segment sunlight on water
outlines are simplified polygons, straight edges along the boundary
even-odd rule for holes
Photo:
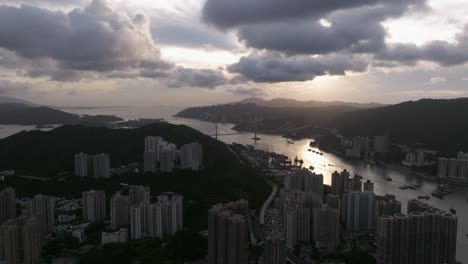
[[[310,140],[304,140],[294,141],[294,144],[289,144],[287,139],[280,136],[259,134],[260,140],[255,143],[252,139],[254,134],[250,132],[233,135],[222,135],[224,134],[238,133],[232,129],[233,124],[218,124],[219,139],[227,143],[236,143],[253,145],[259,149],[276,152],[286,155],[293,160],[296,156],[304,161],[303,166],[307,168],[314,166],[314,172],[324,175],[324,184],[331,185],[331,174],[335,171],[346,169],[352,174],[358,174],[364,177],[364,181],[368,179],[374,182],[374,190],[377,195],[395,194],[398,200],[402,201],[402,210],[406,213],[406,202],[411,199],[417,198],[418,195],[430,195],[437,185],[432,181],[414,177],[401,171],[380,166],[366,164],[360,161],[347,159],[322,151],[318,148],[309,146]],[[214,135],[217,127],[214,123],[171,117],[182,108],[171,106],[162,107],[142,108],[119,108],[117,112],[110,108],[102,109],[90,109],[86,114],[114,114],[127,118],[143,117],[148,118],[164,118],[175,125],[187,125],[208,135]],[[459,260],[465,262],[468,258],[468,237],[468,204],[466,200],[468,191],[466,187],[454,188],[454,192],[442,200],[432,197],[428,203],[446,211],[453,206],[457,211],[457,215],[459,219],[457,249]],[[26,129],[33,129],[33,127],[11,126],[2,126],[0,130],[1,136],[5,137]],[[416,183],[421,185],[420,191],[402,190],[398,186]],[[384,177],[389,177],[393,180],[388,182]],[[312,151],[323,152],[323,156]]]

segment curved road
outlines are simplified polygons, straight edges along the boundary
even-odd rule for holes
[[[246,165],[247,165],[238,155],[231,147],[229,144],[223,142],[229,151],[233,153],[237,158],[241,164]]]
[[[275,197],[277,193],[277,186],[271,182],[269,180],[265,179],[269,185],[270,184],[272,187],[272,191],[270,195],[267,199],[262,206],[260,213],[260,225],[264,225],[265,223],[265,214],[267,209],[269,208],[272,201]]]

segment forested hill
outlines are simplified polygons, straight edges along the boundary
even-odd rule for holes
[[[184,118],[189,118],[213,122],[233,123],[238,124],[253,122],[258,123],[276,121],[280,125],[285,122],[292,122],[300,124],[309,124],[313,123],[319,125],[327,123],[333,120],[344,112],[353,111],[357,109],[352,107],[342,106],[316,107],[305,108],[301,107],[287,107],[283,108],[277,107],[266,107],[250,103],[248,104],[231,104],[201,107],[188,108],[175,115]]]
[[[411,144],[420,143],[445,152],[454,152],[460,150],[468,151],[468,98],[461,98],[457,99],[425,99],[417,101],[411,101],[384,107],[344,113],[334,121],[334,126],[338,128],[344,135],[375,135],[388,134],[398,142]]]
[[[267,107],[256,104],[235,104],[190,108],[178,113],[177,116],[215,122],[235,123],[238,130],[267,130],[280,127],[289,128],[299,127],[306,125],[328,128],[337,128],[343,134],[347,136],[364,135],[389,135],[393,142],[417,145],[442,151],[452,155],[459,150],[468,151],[468,98],[459,98],[457,99],[424,99],[417,101],[409,101],[398,104],[366,109],[360,109],[342,106],[305,108],[277,107]],[[304,135],[312,136],[314,131],[300,131]]]
[[[111,167],[118,167],[131,163],[143,161],[144,141],[145,136],[161,136],[165,139],[179,146],[193,142],[200,142],[204,148],[205,160],[207,167],[222,166],[236,166],[238,163],[235,157],[226,148],[224,144],[191,128],[181,125],[175,125],[164,123],[159,123],[136,129],[111,129],[100,127],[91,127],[75,125],[59,127],[49,132],[37,131],[22,132],[4,139],[0,140],[0,169],[13,169],[31,175],[52,176],[59,172],[65,171],[73,172],[74,153],[84,152],[90,154],[109,153],[111,157]]]
[[[266,100],[261,98],[251,97],[238,102],[230,103],[233,104],[246,104],[251,103],[255,104],[259,106],[285,108],[285,107],[298,108],[305,108],[328,107],[333,107],[342,106],[363,109],[386,106],[384,104],[374,103],[359,103],[339,101],[323,102],[324,101],[311,100],[301,101],[293,99],[281,98],[275,98],[270,100]]]

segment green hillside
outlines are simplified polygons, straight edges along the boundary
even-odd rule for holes
[[[26,180],[12,177],[6,182],[16,187],[20,196],[25,196],[40,193],[69,197],[79,197],[81,191],[93,188],[106,190],[109,196],[120,188],[119,184],[123,182],[135,185],[150,185],[154,194],[167,191],[178,192],[202,204],[202,208],[206,208],[214,203],[244,197],[249,198],[255,207],[261,204],[271,190],[257,170],[241,164],[235,156],[228,150],[224,144],[191,128],[181,125],[173,125],[164,123],[151,125],[137,129],[113,129],[78,126],[64,126],[48,132],[35,131],[19,133],[0,141],[0,168],[17,170],[17,174],[53,178],[53,180],[44,182]],[[166,174],[132,174],[115,177],[105,180],[81,179],[72,175],[64,182],[57,178],[57,173],[64,172],[72,173],[74,166],[74,154],[81,151],[91,154],[104,152],[110,154],[112,167],[119,167],[126,164],[137,162],[141,163],[143,159],[144,141],[145,136],[160,136],[178,146],[196,141],[203,145],[205,169],[199,172],[185,171],[176,171]],[[204,212],[202,218],[207,218]]]
[[[448,100],[436,99],[425,99],[417,101],[412,101],[384,107],[357,111],[345,113],[334,121],[334,126],[338,128],[344,134],[349,136],[356,135],[381,135],[386,134],[390,135],[395,142],[410,144],[414,144],[419,143],[428,147],[433,148],[452,155],[457,151],[461,150],[468,151],[468,98],[461,98]]]

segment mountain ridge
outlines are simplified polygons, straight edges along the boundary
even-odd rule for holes
[[[7,103],[0,103],[0,124],[7,125],[44,125],[67,124],[78,124],[101,125],[113,122],[122,121],[123,119],[113,116],[97,115],[99,116],[83,115],[73,114],[49,107],[32,104],[33,103],[27,104],[11,101]]]
[[[310,137],[314,135],[313,127],[320,128],[336,128],[345,136],[359,136],[390,135],[394,142],[412,145],[417,145],[421,144],[426,147],[436,149],[452,155],[457,151],[468,151],[468,123],[466,122],[468,114],[468,98],[459,98],[455,99],[422,99],[415,101],[409,101],[387,106],[363,109],[342,106],[309,108],[271,107],[261,106],[251,103],[211,106],[185,109],[175,116],[213,122],[232,123],[236,125],[234,129],[241,131],[267,131],[277,128],[291,129],[310,125],[310,128],[294,132],[304,138]]]
[[[283,98],[274,98],[270,100],[266,100],[262,98],[256,97],[249,97],[251,98],[246,98],[238,102],[234,102],[229,104],[245,104],[252,103],[260,106],[273,107],[302,107],[306,108],[315,107],[340,106],[345,106],[357,108],[361,109],[381,107],[386,106],[385,104],[381,104],[372,102],[368,103],[359,103],[340,101],[328,101],[328,102],[313,100],[302,101],[293,99]]]
[[[29,101],[22,99],[5,96],[0,96],[0,104],[22,104],[30,106],[37,106],[37,105]]]

